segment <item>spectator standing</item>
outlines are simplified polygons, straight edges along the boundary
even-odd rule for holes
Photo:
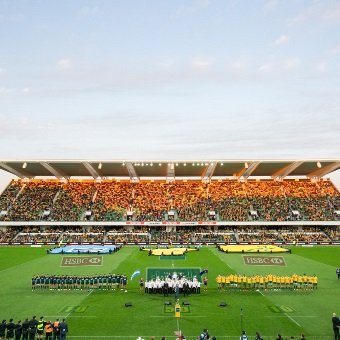
[[[28,318],[26,318],[22,325],[22,340],[28,340],[28,334],[29,326],[29,322]]]
[[[44,331],[44,327],[45,323],[43,316],[41,316],[39,322],[38,320],[37,329],[37,339],[42,340]]]
[[[53,326],[50,320],[45,323],[45,340],[52,340],[53,328]]]
[[[6,325],[7,330],[6,337],[6,339],[13,339],[14,337],[14,333],[15,325],[12,318],[8,321],[10,322]]]
[[[334,340],[340,340],[339,332],[340,322],[339,316],[338,318],[336,314],[337,313],[333,313],[332,318],[332,323],[334,334]]]
[[[204,277],[203,282],[204,287],[204,291],[207,292],[208,290],[208,278],[206,277]]]
[[[60,335],[60,322],[58,317],[53,324],[53,340],[59,339]]]
[[[4,318],[0,324],[0,339],[4,339],[5,337],[6,325],[6,321]]]
[[[200,340],[207,340],[206,333],[204,329],[198,338]]]
[[[64,318],[60,324],[60,340],[66,340],[66,336],[68,332],[68,324],[67,324],[65,319]]]
[[[185,282],[183,284],[183,289],[184,297],[189,296],[189,285],[186,279]]]
[[[240,337],[240,340],[248,340],[248,338],[245,331],[243,330]]]
[[[176,285],[174,289],[175,295],[175,300],[177,303],[177,301],[179,297],[179,285],[177,282]]]
[[[37,319],[36,321],[36,316],[32,316],[34,317],[29,321],[29,327],[28,332],[29,336],[29,340],[34,340],[35,338],[36,330],[38,323]]]
[[[20,319],[17,324],[15,326],[15,340],[20,340],[21,338],[23,328],[22,323],[22,322]]]

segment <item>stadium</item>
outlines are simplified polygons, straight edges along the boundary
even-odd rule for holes
[[[230,0],[149,0],[17,1],[1,0],[0,8],[0,199],[0,340],[339,340],[340,244],[340,42],[340,1]]]
[[[331,336],[329,311],[336,310],[339,285],[335,272],[339,266],[340,224],[340,193],[327,176],[340,168],[340,159],[322,160],[189,160],[185,161],[131,160],[104,161],[96,160],[4,160],[0,162],[0,169],[13,175],[13,179],[1,193],[0,204],[1,286],[3,290],[3,312],[16,320],[42,314],[44,321],[65,318],[71,328],[67,338],[93,339],[171,337],[197,338],[203,328],[209,330],[212,337],[236,339],[244,328],[250,335],[258,331],[266,338],[275,338],[277,333],[287,337],[304,333],[307,338],[316,339]],[[179,275],[181,279],[178,296],[173,285]],[[189,294],[181,285],[187,280],[190,284]],[[170,286],[163,290],[168,277]]]

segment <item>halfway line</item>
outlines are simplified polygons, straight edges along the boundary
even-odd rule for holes
[[[299,324],[291,317],[286,313],[284,313],[287,317],[291,319],[294,323],[300,327],[302,326]]]

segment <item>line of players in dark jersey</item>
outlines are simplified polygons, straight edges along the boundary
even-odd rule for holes
[[[36,275],[32,277],[31,281],[32,291],[37,290],[91,290],[95,289],[100,290],[114,290],[119,288],[125,291],[127,286],[128,281],[127,276],[120,274],[110,274],[104,275],[100,275],[89,276],[67,275]]]
[[[61,327],[67,328],[64,318],[61,323],[58,318],[52,323],[51,321],[45,321],[42,315],[39,320],[34,315],[30,321],[27,317],[24,321],[19,320],[17,323],[14,323],[12,317],[7,323],[5,319],[0,323],[0,339],[30,340],[38,339],[39,340],[45,336],[45,340],[53,340],[60,339],[60,331]]]

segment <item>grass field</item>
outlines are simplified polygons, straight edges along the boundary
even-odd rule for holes
[[[294,335],[296,339],[303,331],[308,339],[334,339],[331,324],[332,311],[340,314],[339,298],[340,294],[340,283],[337,279],[335,271],[340,264],[340,247],[294,247],[291,254],[279,254],[285,258],[286,266],[255,266],[245,265],[241,254],[229,254],[220,252],[214,247],[202,248],[198,251],[188,252],[184,260],[162,260],[157,256],[148,256],[148,252],[140,251],[138,247],[123,247],[119,252],[104,256],[103,265],[99,267],[60,267],[62,255],[48,255],[45,248],[15,247],[0,247],[0,284],[1,290],[0,319],[14,318],[15,323],[19,319],[44,316],[45,320],[66,317],[69,325],[68,339],[110,339],[119,338],[136,339],[140,336],[145,339],[166,337],[170,339],[175,339],[174,331],[180,329],[188,339],[195,339],[205,327],[209,329],[210,335],[218,338],[238,339],[242,328],[246,330],[250,340],[258,330],[265,339],[275,339],[278,332],[285,338]],[[129,281],[127,291],[31,291],[31,276],[37,274],[64,274],[87,275],[114,273],[126,274],[129,279],[136,269],[141,270],[141,276],[145,277],[147,268],[202,268],[209,267],[208,280],[209,278],[208,292],[202,292],[185,298],[191,305],[184,309],[180,319],[174,317],[173,307],[164,307],[164,301],[174,301],[174,296],[150,295],[139,291],[139,276]],[[235,273],[248,275],[273,273],[277,275],[298,273],[316,274],[319,279],[318,289],[314,291],[276,291],[260,292],[218,291],[215,279],[218,274],[224,275]],[[226,302],[228,307],[219,307],[220,302]],[[131,302],[133,307],[125,307],[125,302]]]

